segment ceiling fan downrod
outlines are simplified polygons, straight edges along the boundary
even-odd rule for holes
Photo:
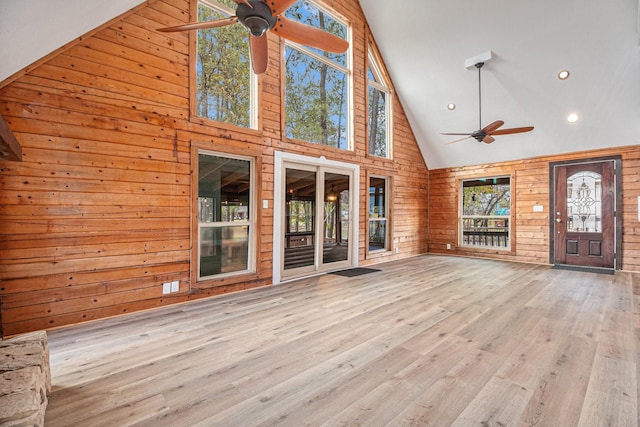
[[[475,64],[475,66],[478,70],[478,77],[479,85],[478,83],[479,91],[479,124],[478,129],[482,129],[482,117],[481,119],[482,113],[481,92],[481,69],[484,65],[484,62],[480,62]]]
[[[482,128],[482,112],[481,69],[484,65],[484,62],[479,62],[473,65],[478,69],[478,90],[479,104],[478,108],[479,112],[479,123],[478,130],[470,133],[441,133],[444,135],[463,135],[466,137],[446,143],[449,144],[461,141],[467,138],[474,138],[479,142],[483,142],[489,144],[495,141],[493,135],[502,135],[528,132],[534,129],[534,127],[530,126],[514,128],[500,129],[505,123],[501,120],[497,120]]]

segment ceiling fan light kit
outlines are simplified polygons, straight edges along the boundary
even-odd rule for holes
[[[446,143],[450,144],[462,141],[470,138],[474,138],[479,142],[483,142],[489,144],[495,141],[494,135],[502,135],[528,132],[534,129],[534,126],[529,126],[516,128],[498,129],[505,124],[502,120],[495,121],[482,128],[482,103],[481,80],[481,70],[485,63],[493,59],[493,51],[489,51],[467,59],[465,62],[465,69],[478,69],[478,84],[479,106],[479,129],[473,132],[459,133],[442,133],[442,135],[457,135],[465,137]]]

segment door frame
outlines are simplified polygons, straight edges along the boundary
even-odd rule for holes
[[[324,156],[313,157],[277,151],[274,154],[274,179],[273,226],[272,271],[272,283],[275,285],[283,282],[300,278],[294,277],[283,279],[282,274],[283,253],[284,213],[285,192],[284,188],[285,180],[284,174],[285,170],[285,164],[296,163],[303,165],[341,170],[349,173],[352,177],[352,190],[350,196],[351,237],[352,241],[349,257],[352,261],[351,267],[358,267],[359,217],[360,165],[332,160],[327,160]],[[302,277],[307,277],[326,273],[333,269],[324,269],[320,271],[315,271]],[[341,262],[340,266],[336,266],[335,270],[345,269]]]
[[[556,189],[555,168],[558,166],[569,166],[573,165],[606,162],[613,161],[614,167],[614,223],[614,270],[622,270],[622,166],[622,159],[620,155],[610,156],[591,158],[552,162],[549,163],[549,233],[550,237],[549,248],[549,260],[550,264],[556,264],[555,249],[556,243],[555,228],[556,224],[554,215],[556,198],[555,189]]]

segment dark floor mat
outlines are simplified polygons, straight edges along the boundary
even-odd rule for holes
[[[380,269],[366,268],[351,268],[353,269],[349,269],[332,272],[329,274],[341,275],[339,276],[349,277],[353,277],[370,273],[374,272],[381,271]]]
[[[554,265],[551,269],[567,270],[581,272],[585,272],[603,274],[613,275],[615,270],[611,269],[601,268],[588,267],[574,266],[566,265]]]

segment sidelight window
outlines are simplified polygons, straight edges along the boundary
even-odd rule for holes
[[[389,228],[388,223],[388,182],[387,178],[371,176],[369,180],[369,252],[385,251],[389,250],[388,245]]]

